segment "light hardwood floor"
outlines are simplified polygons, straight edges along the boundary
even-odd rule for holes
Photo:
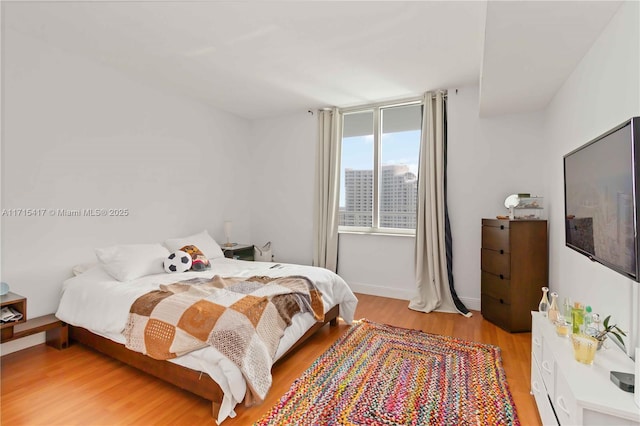
[[[122,425],[126,424],[147,425],[214,425],[208,402],[77,344],[66,350],[58,351],[43,344],[1,357],[1,425]],[[359,302],[356,317],[437,334],[443,334],[499,346],[502,350],[503,364],[521,423],[525,425],[541,425],[533,397],[529,393],[531,333],[510,334],[484,320],[478,311],[470,319],[460,315],[439,313],[425,314],[409,310],[405,301],[358,294]],[[237,406],[238,417],[224,421],[223,426],[249,425],[260,418],[289,388],[293,381],[349,327],[341,322],[337,327],[326,326],[293,354],[277,363],[273,370],[273,385],[264,403],[250,408]]]

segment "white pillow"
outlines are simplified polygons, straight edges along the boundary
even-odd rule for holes
[[[72,271],[75,277],[98,265],[98,263],[94,262],[88,262],[90,263],[85,263],[79,264],[73,267]]]
[[[105,248],[101,248],[95,249],[96,256],[103,265],[104,269],[112,276],[119,281],[129,281],[147,275],[164,273],[163,261],[170,253],[166,248],[159,244],[134,244],[132,245],[118,245]]]
[[[217,243],[208,233],[205,229],[200,233],[182,238],[169,239],[164,242],[164,244],[171,253],[179,250],[186,245],[195,245],[208,259],[212,260],[218,258],[224,257],[221,247]]]

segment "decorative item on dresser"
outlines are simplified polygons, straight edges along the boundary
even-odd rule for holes
[[[547,220],[510,220],[482,219],[481,280],[481,313],[485,319],[510,332],[531,331],[530,311],[537,310],[540,299],[540,289],[548,283],[548,263]]]

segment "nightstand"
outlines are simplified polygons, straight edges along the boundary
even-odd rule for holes
[[[223,246],[221,247],[226,258],[237,259],[241,260],[254,261],[254,245],[244,244],[236,244],[231,247],[227,247]]]
[[[23,315],[22,319],[14,322],[2,323],[1,328],[0,343],[4,343],[24,337],[42,332],[46,332],[46,341],[47,345],[60,349],[64,349],[68,347],[68,325],[51,314],[27,320],[26,298],[14,293],[10,292],[0,298],[0,306],[11,306]]]
[[[10,292],[9,291],[6,295],[0,296],[0,307],[10,307],[21,313],[22,317],[20,320],[11,322],[1,323],[0,328],[0,334],[2,342],[13,336],[13,326],[26,322],[26,298],[20,295]]]

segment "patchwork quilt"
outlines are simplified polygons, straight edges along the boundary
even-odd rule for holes
[[[321,293],[307,277],[293,276],[275,278],[263,276],[223,278],[217,275],[210,279],[198,278],[167,285],[161,285],[159,289],[140,296],[131,307],[127,324],[123,332],[126,339],[126,347],[158,359],[169,359],[211,345],[237,365],[246,379],[248,387],[247,401],[263,400],[271,384],[271,367],[280,339],[291,322],[292,317],[299,312],[311,312],[318,321],[324,318],[324,308]]]

